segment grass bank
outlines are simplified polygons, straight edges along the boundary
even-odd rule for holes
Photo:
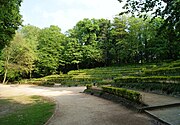
[[[151,91],[166,94],[180,95],[180,60],[175,60],[177,61],[166,62],[156,63],[142,64],[126,65],[122,65],[114,67],[105,67],[89,69],[74,70],[70,71],[66,74],[63,74],[47,76],[42,78],[26,80],[22,80],[21,83],[34,84],[38,85],[51,86],[57,85],[62,86],[79,86],[89,84],[100,86],[107,85],[111,85],[115,87],[119,87],[124,88],[141,90],[146,91]]]
[[[39,96],[13,96],[15,97],[1,98],[0,99],[0,125],[44,125],[46,122],[52,115],[54,111],[55,107],[55,103],[52,101],[51,101]]]

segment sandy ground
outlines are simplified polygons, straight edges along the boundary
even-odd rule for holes
[[[22,95],[39,95],[49,97],[55,99],[57,103],[57,109],[54,116],[48,123],[50,125],[153,125],[152,120],[143,114],[140,114],[130,110],[119,104],[106,100],[93,96],[82,93],[85,88],[86,87],[55,87],[57,88],[53,87],[52,88],[48,87],[44,87],[25,85],[1,85],[0,83],[0,97],[4,97]]]

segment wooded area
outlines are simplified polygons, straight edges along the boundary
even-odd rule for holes
[[[149,23],[150,19],[145,21],[139,18],[123,16],[116,16],[113,21],[105,19],[85,19],[78,22],[74,28],[68,30],[65,34],[61,33],[61,29],[57,26],[51,26],[47,28],[41,29],[37,27],[29,25],[23,27],[17,31],[15,36],[13,40],[8,47],[5,47],[2,52],[1,59],[1,64],[4,69],[1,69],[1,73],[8,71],[8,80],[17,80],[23,78],[40,77],[53,74],[58,74],[61,72],[66,72],[73,69],[99,67],[115,65],[134,63],[143,63],[163,61],[168,59],[172,60],[176,60],[179,58],[180,50],[178,43],[178,41],[172,41],[174,42],[168,40],[168,32],[164,32],[162,35],[157,35],[158,30],[161,25],[163,20],[159,18],[155,19],[152,23]]]
[[[2,15],[4,15],[4,19],[0,30],[2,31],[0,41],[1,39],[0,70],[0,79],[5,83],[7,77],[9,81],[19,80],[23,78],[41,77],[53,74],[67,73],[69,71],[75,69],[110,66],[115,65],[137,63],[142,63],[157,62],[167,60],[176,60],[180,58],[179,35],[179,19],[177,16],[179,13],[178,6],[178,2],[174,2],[171,9],[169,6],[170,16],[174,17],[174,22],[168,18],[163,18],[168,14],[167,10],[160,12],[160,8],[158,8],[154,16],[145,16],[146,20],[143,19],[136,16],[118,15],[112,20],[102,19],[90,19],[86,18],[78,22],[72,29],[68,30],[65,34],[61,33],[61,29],[57,26],[52,25],[49,27],[41,29],[31,25],[22,26],[19,30],[18,27],[21,23],[21,15],[18,14],[21,0],[13,0],[11,8],[9,3],[2,1],[1,7],[9,7],[12,12],[11,14],[17,16],[11,16],[8,18],[10,21],[5,20],[6,11],[5,12],[1,11]],[[149,12],[148,7],[156,7],[157,1],[155,0],[151,2],[153,6],[147,5],[141,12]],[[133,14],[130,10],[130,6],[142,4],[140,3],[127,3],[124,7],[128,10],[124,13],[130,12]],[[159,15],[164,12],[164,16],[159,17]],[[140,11],[139,9],[131,7],[132,9]],[[167,7],[170,5],[166,1]],[[13,22],[16,18],[18,22]],[[5,22],[11,22],[11,25]],[[15,36],[14,35],[15,30],[17,30]],[[15,19],[11,19],[10,17],[14,17]],[[10,29],[11,33],[7,33]],[[10,42],[9,42],[12,38],[14,39]],[[139,14],[138,16],[143,16]]]

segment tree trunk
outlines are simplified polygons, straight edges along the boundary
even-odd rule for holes
[[[3,84],[7,83],[6,82],[7,72],[7,68],[6,66],[4,75]]]
[[[4,68],[5,72],[4,75],[3,84],[4,84],[8,83],[6,81],[8,70],[8,65],[9,59],[9,55],[7,55]]]
[[[30,69],[29,74],[29,79],[33,78],[32,77],[32,71]]]
[[[77,70],[79,70],[79,64],[77,62]]]

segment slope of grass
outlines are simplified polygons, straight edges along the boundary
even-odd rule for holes
[[[114,86],[121,87],[137,89],[146,90],[156,90],[157,87],[159,92],[160,91],[170,91],[166,93],[173,93],[175,88],[176,92],[178,92],[180,87],[179,88],[180,78],[179,80],[180,74],[180,60],[175,61],[160,63],[154,64],[156,63],[146,64],[127,65],[112,67],[107,67],[90,69],[74,70],[71,71],[66,74],[55,75],[47,76],[43,78],[37,79],[33,79],[29,81],[25,81],[25,82],[40,85],[49,85],[60,84],[63,86],[74,86],[90,84],[94,84],[99,86],[102,85],[106,85],[110,84]]]
[[[1,98],[0,101],[0,111],[3,111],[1,112],[0,113],[0,125],[43,125],[51,116],[54,110],[55,106],[54,102],[49,101],[39,96],[19,96],[17,97]]]

